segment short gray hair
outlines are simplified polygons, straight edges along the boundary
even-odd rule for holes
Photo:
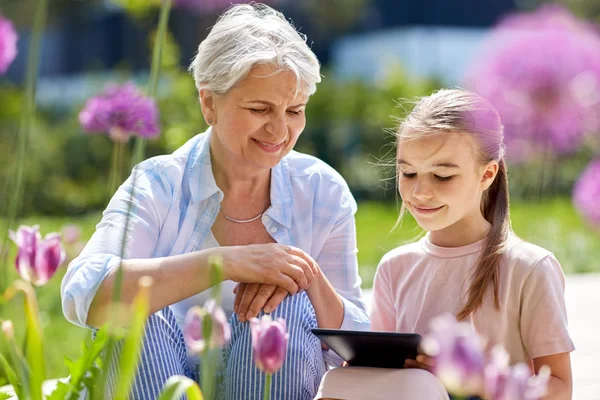
[[[297,82],[296,91],[312,95],[316,90],[316,84],[321,81],[319,61],[306,43],[306,36],[298,32],[291,23],[286,20],[282,13],[276,11],[265,4],[252,4],[233,5],[221,15],[209,34],[200,44],[196,55],[189,69],[193,74],[197,89],[208,89],[217,94],[224,94],[246,77],[253,66],[260,64],[268,64],[278,66],[282,71],[289,70],[296,76]]]

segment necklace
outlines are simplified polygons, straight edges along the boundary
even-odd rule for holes
[[[252,222],[258,219],[263,215],[265,211],[261,212],[260,214],[255,217],[245,220],[239,220],[229,217],[224,213],[222,209],[221,208],[221,212],[226,219],[233,222],[238,223],[247,223]]]

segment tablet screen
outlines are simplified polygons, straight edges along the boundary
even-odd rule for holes
[[[313,329],[312,332],[325,344],[343,359],[353,366],[362,366],[386,368],[403,368],[405,358],[415,359],[417,354],[421,336],[413,333],[402,333],[340,330],[330,329]]]

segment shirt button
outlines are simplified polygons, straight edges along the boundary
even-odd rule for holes
[[[262,221],[264,222],[268,222],[270,218],[268,217],[270,216],[264,215],[262,217]]]
[[[271,233],[276,233],[278,231],[277,227],[271,227],[270,230]]]

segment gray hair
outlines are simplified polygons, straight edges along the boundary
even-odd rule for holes
[[[297,82],[296,91],[305,93],[310,96],[316,91],[316,84],[321,81],[319,61],[306,43],[306,36],[297,32],[293,25],[280,13],[265,5],[253,4],[233,5],[221,15],[209,34],[200,44],[196,55],[189,69],[193,74],[197,89],[207,89],[218,94],[224,94],[246,77],[253,66],[260,64],[269,64],[279,67],[281,71],[288,70],[295,74]]]

